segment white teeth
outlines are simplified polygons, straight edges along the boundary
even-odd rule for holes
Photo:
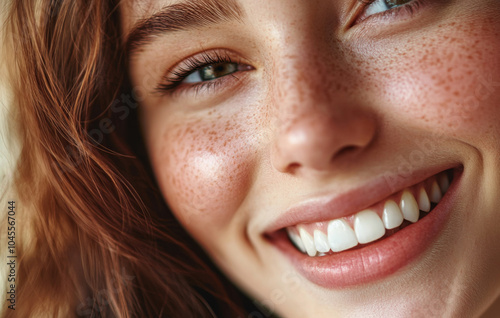
[[[362,244],[368,243],[377,240],[385,234],[385,229],[381,219],[374,211],[369,210],[365,210],[356,214],[354,220],[354,229],[358,242]]]
[[[402,223],[403,221],[403,217],[401,212],[397,204],[392,200],[388,200],[385,204],[384,206],[383,215],[383,222],[386,229],[391,229],[399,227]]]
[[[287,228],[287,232],[289,237],[297,248],[303,253],[306,253],[306,250],[301,238],[300,237],[299,235],[298,235],[293,231],[289,228]]]
[[[352,228],[348,225],[346,221],[342,219],[337,219],[329,222],[328,227],[328,239],[330,247],[333,252],[338,252],[349,249],[359,244],[358,243],[356,236]]]
[[[325,253],[329,251],[330,249],[330,247],[328,243],[328,239],[326,235],[322,232],[318,230],[315,230],[314,233],[314,240],[315,246],[317,251],[321,253]]]
[[[397,229],[406,220],[413,223],[419,221],[420,211],[428,212],[432,209],[431,202],[438,204],[450,186],[450,180],[447,174],[444,172],[413,187],[418,191],[415,195],[407,188],[402,192],[399,204],[393,200],[387,200],[383,205],[382,217],[373,210],[367,209],[355,214],[354,218],[350,217],[335,219],[328,222],[325,235],[324,221],[315,225],[311,224],[313,231],[312,235],[304,229],[309,225],[302,224],[295,227],[286,228],[288,236],[297,249],[311,257],[328,255],[330,251],[339,252],[350,249],[360,244],[366,244],[377,240],[383,237],[387,230]],[[432,182],[429,192],[423,185]],[[353,226],[349,225],[352,219]],[[381,207],[377,203],[376,208]]]
[[[302,228],[299,229],[300,236],[304,244],[304,246],[308,255],[311,256],[315,256],[317,252],[314,242],[313,237],[309,234]]]
[[[449,185],[449,180],[447,175],[446,173],[442,173],[438,176],[438,180],[440,188],[443,194],[444,193],[448,190],[450,183]]]
[[[439,203],[442,197],[442,194],[440,189],[436,181],[435,180],[432,184],[430,194],[430,201],[434,203]]]
[[[405,219],[413,223],[417,222],[419,218],[419,208],[417,203],[412,193],[407,190],[405,190],[402,195],[400,203],[400,207],[403,214],[404,218]]]
[[[429,199],[425,190],[423,187],[421,187],[419,193],[418,205],[420,210],[427,212],[429,212],[431,207]]]

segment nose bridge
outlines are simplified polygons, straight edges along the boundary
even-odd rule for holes
[[[341,84],[339,81],[342,72],[338,66],[331,61],[332,56],[323,59],[320,55],[319,50],[312,50],[310,46],[306,43],[294,50],[301,54],[290,54],[286,55],[277,63],[273,72],[275,87],[278,94],[273,95],[281,99],[279,104],[281,108],[291,108],[285,111],[293,111],[299,113],[308,111],[304,106],[313,107],[318,111],[324,113],[328,113],[332,110],[325,106],[331,101],[333,92],[337,89],[341,89]]]
[[[281,50],[283,54],[277,57],[271,75],[274,88],[272,93],[276,100],[275,105],[280,112],[279,116],[285,116],[281,119],[293,118],[297,116],[304,119],[318,117],[317,120],[337,117],[345,108],[340,106],[346,103],[347,95],[352,77],[340,51],[334,43],[326,41],[320,34],[312,35],[306,37],[304,33],[303,39],[291,43]],[[337,107],[332,107],[334,103]]]
[[[276,64],[272,77],[273,88],[271,92],[276,118],[277,133],[297,141],[306,138],[305,134],[314,135],[328,133],[328,127],[332,126],[343,111],[340,100],[340,94],[334,92],[343,89],[340,80],[342,76],[340,70],[330,61],[321,58],[317,52],[310,50],[310,46],[304,43],[303,47],[293,49],[302,53],[299,55],[287,54]]]
[[[323,171],[331,169],[333,162],[348,150],[361,150],[369,144],[375,134],[375,122],[367,113],[360,110],[346,90],[345,83],[348,77],[345,71],[335,63],[335,57],[323,58],[316,52],[306,49],[298,56],[289,55],[282,58],[280,62],[275,64],[277,69],[273,73],[272,105],[275,115],[275,137],[272,150],[272,159],[274,166],[280,171],[285,172],[296,171],[298,167],[300,171],[310,170]]]

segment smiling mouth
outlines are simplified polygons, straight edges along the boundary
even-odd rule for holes
[[[432,253],[427,253],[448,229],[452,214],[459,196],[464,167],[457,164],[453,169],[449,166],[439,170],[433,168],[414,172],[414,181],[402,179],[395,180],[391,185],[400,190],[393,193],[387,186],[386,180],[380,178],[359,188],[329,198],[305,202],[288,209],[286,214],[272,222],[265,233],[265,239],[285,257],[300,274],[314,284],[330,289],[341,289],[370,283],[390,276],[425,257],[432,257]],[[360,212],[349,213],[356,210]]]
[[[417,222],[431,213],[447,191],[453,179],[453,168],[439,173],[425,180],[391,195],[368,208],[348,216],[321,222],[298,224],[284,228],[290,241],[297,250],[311,257],[320,257],[335,254],[344,251],[358,249],[389,237],[410,225]]]

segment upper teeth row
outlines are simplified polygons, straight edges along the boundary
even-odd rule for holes
[[[416,187],[417,191],[418,201],[416,199],[414,194],[408,189],[404,190],[399,201],[399,205],[392,199],[387,200],[384,204],[381,218],[373,209],[364,210],[355,214],[352,222],[354,229],[349,225],[347,218],[341,218],[328,221],[326,230],[327,234],[318,229],[314,229],[312,236],[302,225],[287,228],[288,236],[300,251],[311,256],[321,255],[330,251],[338,252],[352,248],[360,244],[365,244],[376,240],[385,235],[386,229],[393,229],[399,227],[403,222],[403,220],[407,220],[413,223],[417,222],[419,218],[419,210],[429,212],[431,208],[431,202],[438,203],[449,186],[449,180],[446,173],[441,173],[436,177],[431,177],[429,193],[424,187],[425,181]]]

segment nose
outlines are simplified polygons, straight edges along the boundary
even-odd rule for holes
[[[277,111],[275,135],[271,150],[271,161],[274,168],[283,173],[300,174],[312,172],[326,172],[333,171],[339,163],[349,163],[361,156],[374,139],[376,132],[376,121],[374,115],[353,101],[349,101],[349,96],[337,96],[326,87],[313,87],[307,85],[294,89],[288,84],[287,94],[276,94],[282,97],[274,100],[274,106]]]
[[[301,118],[297,118],[278,133],[272,153],[273,166],[280,172],[293,172],[300,170],[327,171],[334,168],[335,162],[341,160],[350,153],[360,155],[363,149],[369,145],[375,134],[375,127],[374,120],[368,117],[353,114],[348,117],[333,117],[308,114]]]

